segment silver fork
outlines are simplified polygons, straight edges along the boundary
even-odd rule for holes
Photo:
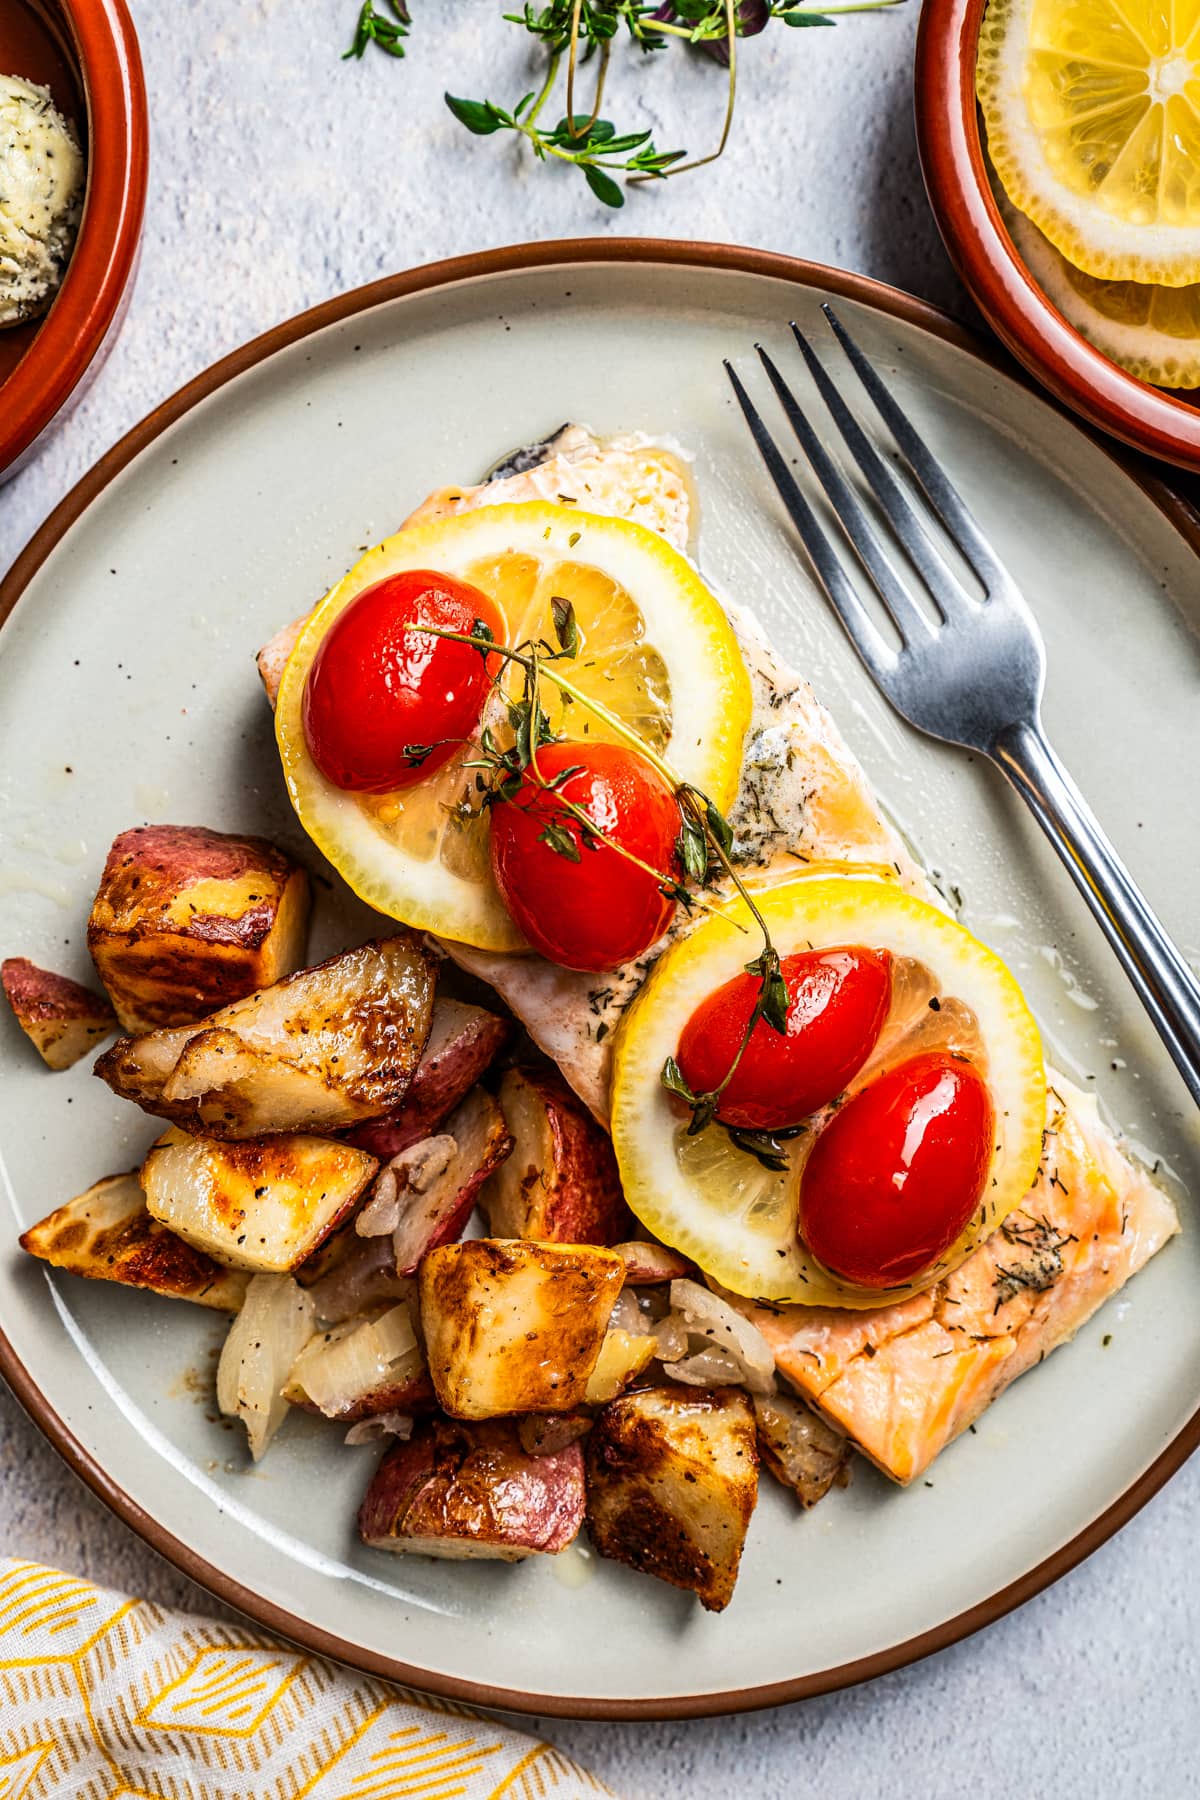
[[[938,612],[935,622],[913,596],[914,583],[900,574],[856,494],[765,349],[755,347],[784,412],[861,565],[900,634],[898,650],[886,641],[732,365],[724,365],[758,449],[822,584],[863,663],[893,707],[922,733],[988,755],[1028,804],[1093,912],[1198,1105],[1200,1101],[1200,984],[1145,900],[1045,735],[1040,713],[1046,666],[1043,639],[1026,601],[941,467],[837,316],[827,304],[821,310],[934,514],[982,584],[982,600],[969,593],[940,552],[905,489],[794,322],[790,326],[804,361],[847,449]]]

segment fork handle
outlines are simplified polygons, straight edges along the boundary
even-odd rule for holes
[[[1200,1105],[1200,982],[1186,963],[1126,869],[1085,800],[1038,725],[1020,724],[1007,728],[996,740],[991,756],[1030,807],[1090,907],[1170,1053],[1193,1099]]]

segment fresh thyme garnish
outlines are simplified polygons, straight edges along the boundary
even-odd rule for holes
[[[757,36],[773,22],[796,28],[833,26],[837,15],[885,9],[902,0],[856,0],[818,8],[799,0],[564,0],[526,1],[521,10],[503,13],[503,19],[534,38],[546,57],[543,83],[509,108],[488,99],[471,99],[445,93],[445,102],[455,118],[476,136],[510,132],[524,138],[538,161],[557,160],[580,169],[594,197],[614,209],[625,204],[618,176],[633,184],[659,180],[712,163],[723,154],[731,133],[736,99],[738,40]],[[715,149],[689,160],[686,150],[658,151],[649,130],[621,131],[601,114],[614,44],[622,35],[643,54],[660,53],[676,41],[700,50],[728,70],[723,126]],[[377,14],[372,0],[365,0],[348,57],[361,57],[371,42],[394,57],[403,57],[410,16],[405,0],[387,0],[395,20]],[[590,107],[576,110],[576,83],[582,64],[596,64]],[[551,126],[540,121],[563,76],[565,109]]]
[[[584,810],[560,791],[582,765],[571,765],[547,779],[538,767],[537,750],[561,740],[552,730],[541,697],[541,683],[548,679],[564,699],[578,702],[604,721],[614,735],[644,756],[673,791],[683,817],[677,848],[684,873],[700,886],[711,886],[715,868],[723,870],[747,907],[762,936],[762,949],[744,968],[759,981],[756,999],[734,1059],[718,1087],[700,1094],[692,1092],[675,1058],[668,1056],[659,1075],[664,1087],[686,1102],[690,1111],[689,1136],[704,1130],[717,1116],[720,1098],[734,1076],[760,1019],[779,1034],[786,1034],[789,999],[777,952],[762,913],[732,862],[733,829],[710,797],[686,781],[616,713],[582,690],[555,665],[576,659],[581,642],[573,605],[559,596],[551,599],[557,648],[537,639],[510,646],[500,644],[480,620],[466,634],[428,625],[413,625],[412,630],[472,646],[523,672],[521,698],[505,701],[513,744],[501,748],[489,724],[480,731],[479,755],[462,765],[488,774],[476,779],[483,808],[514,801],[526,782],[556,796],[557,806],[544,825],[538,840],[567,861],[578,863],[585,851],[595,851],[603,843],[654,879],[662,892],[686,907],[713,908],[682,881],[653,867],[607,835]],[[786,1166],[779,1140],[792,1133],[729,1132],[733,1141],[772,1168]],[[503,677],[502,671],[492,679],[496,689]]]
[[[391,57],[399,59],[405,56],[404,40],[408,35],[411,21],[406,0],[385,0],[393,16],[389,17],[377,13],[372,0],[363,0],[351,46],[343,53],[343,60],[362,58],[369,45],[374,44]]]

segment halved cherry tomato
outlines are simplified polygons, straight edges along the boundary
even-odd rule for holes
[[[620,854],[618,844],[667,880],[676,877],[676,850],[682,819],[673,791],[644,756],[621,745],[560,741],[537,751],[537,768],[544,782],[574,769],[552,792],[536,784],[528,772],[515,797],[492,808],[491,856],[493,875],[511,915],[534,948],[551,960],[569,968],[600,971],[633,961],[661,936],[671,922],[677,902],[661,890],[658,879]],[[580,807],[610,841],[600,841],[565,810],[566,800]]]
[[[365,589],[340,613],[317,652],[308,675],[303,696],[303,730],[314,761],[328,780],[346,791],[385,792],[414,785],[445,763],[478,725],[497,657],[484,658],[476,648],[413,630],[421,624],[468,635],[479,620],[502,642],[506,626],[496,603],[473,585],[426,569],[395,574]]]
[[[812,1254],[833,1272],[864,1287],[883,1288],[909,1280],[931,1265],[957,1239],[980,1201],[991,1162],[994,1116],[988,1085],[974,1065],[947,1052],[930,1052],[900,1063],[854,1095],[818,1137],[801,1177],[799,1232]]]
[[[760,1018],[719,1104],[718,1115],[723,1122],[743,1129],[768,1130],[795,1124],[839,1094],[872,1051],[887,1014],[891,984],[889,955],[856,946],[795,953],[782,959],[781,970],[789,998],[786,1036]],[[681,1035],[676,1059],[694,1094],[718,1088],[735,1060],[760,989],[759,979],[744,973],[723,984],[694,1011]]]

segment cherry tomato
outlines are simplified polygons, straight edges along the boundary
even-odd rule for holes
[[[800,1195],[800,1233],[812,1254],[833,1272],[864,1287],[883,1288],[909,1280],[943,1254],[960,1234],[980,1201],[992,1157],[994,1118],[989,1088],[974,1065],[944,1052],[929,1052],[898,1064],[851,1098],[818,1138],[804,1170]]]
[[[670,923],[677,903],[662,892],[656,879],[611,847],[616,843],[668,878],[673,877],[682,817],[674,793],[648,760],[630,748],[604,743],[558,742],[537,752],[538,771],[546,782],[567,769],[577,769],[552,792],[536,785],[528,773],[514,799],[496,804],[491,817],[491,856],[493,875],[511,915],[534,948],[552,961],[571,968],[600,971],[633,961],[661,936]],[[612,842],[600,842],[564,810],[564,800],[578,805]],[[574,857],[552,848],[554,841],[572,846]]]
[[[324,637],[309,671],[303,697],[303,728],[311,754],[323,774],[340,789],[379,793],[415,785],[445,763],[477,727],[497,658],[484,659],[476,648],[414,631],[413,625],[427,625],[466,634],[479,619],[502,642],[506,628],[495,602],[474,586],[430,570],[415,570],[388,577],[364,590],[345,608]]]
[[[890,957],[858,946],[795,953],[782,959],[781,970],[789,996],[786,1036],[760,1018],[718,1106],[722,1122],[755,1131],[793,1125],[835,1097],[865,1062],[879,1035],[890,1003]],[[718,1088],[736,1057],[758,995],[760,981],[748,974],[739,974],[712,994],[693,1012],[680,1037],[677,1061],[694,1094]]]

